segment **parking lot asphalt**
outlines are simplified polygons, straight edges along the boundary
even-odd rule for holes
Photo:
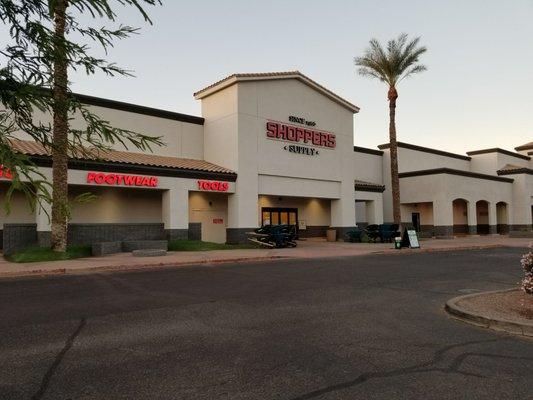
[[[533,341],[479,328],[453,320],[443,310],[445,301],[460,294],[513,287],[520,280],[520,249],[502,248],[471,251],[313,259],[278,260],[240,264],[209,265],[124,272],[0,280],[0,399],[417,399],[533,399]]]

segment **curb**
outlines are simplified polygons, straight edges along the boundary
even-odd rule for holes
[[[72,275],[91,272],[110,271],[131,271],[152,268],[181,267],[208,264],[241,263],[273,260],[280,259],[309,259],[304,257],[285,255],[278,255],[274,256],[250,257],[241,257],[226,259],[207,259],[195,261],[183,262],[170,262],[150,263],[139,265],[112,265],[74,269],[68,268],[61,268],[46,270],[27,270],[8,272],[0,272],[0,279],[23,277],[55,275]],[[361,254],[344,255],[340,257],[356,257],[370,255],[401,255],[427,253],[435,253],[486,249],[512,247],[504,244],[491,244],[489,245],[482,245],[460,246],[437,248],[406,249],[398,250],[392,248],[376,250]],[[327,256],[324,258],[336,257],[338,256]]]
[[[152,263],[137,265],[113,265],[74,269],[64,268],[49,270],[36,270],[20,271],[4,273],[0,273],[0,279],[17,278],[39,276],[73,275],[86,273],[116,271],[139,271],[152,268],[155,269],[173,267],[177,268],[190,266],[211,264],[239,263],[269,261],[279,259],[291,259],[291,257],[279,256],[266,256],[264,257],[245,257],[229,259],[210,259],[186,262],[168,262]]]
[[[501,319],[497,319],[484,314],[471,312],[459,306],[458,303],[462,300],[470,298],[489,294],[510,292],[519,290],[514,288],[512,289],[498,290],[465,295],[453,298],[447,301],[444,308],[452,317],[462,321],[468,323],[481,327],[498,331],[501,331],[517,335],[533,338],[533,323],[527,323],[514,322]]]
[[[378,251],[375,253],[388,254],[408,254],[425,253],[446,252],[450,252],[468,250],[478,250],[498,248],[503,248],[514,247],[501,244],[491,244],[487,245],[482,245],[460,246],[451,247],[433,248],[424,248],[414,249],[408,248],[399,250],[395,249],[389,249]]]

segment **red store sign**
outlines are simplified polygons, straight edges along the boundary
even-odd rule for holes
[[[131,175],[110,173],[92,172],[87,173],[87,183],[90,183],[98,185],[106,185],[129,186],[158,187],[158,178],[149,176]]]
[[[312,129],[308,129],[304,127],[295,126],[274,121],[268,121],[266,124],[266,134],[268,138],[281,140],[329,148],[336,148],[336,137],[333,133],[324,132]]]
[[[198,180],[198,189],[203,190],[210,191],[214,191],[227,192],[229,188],[229,182],[211,181]]]
[[[0,178],[4,178],[10,180],[12,179],[12,174],[10,170],[6,168],[5,169],[3,165],[0,165]]]

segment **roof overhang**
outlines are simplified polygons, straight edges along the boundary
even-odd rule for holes
[[[460,176],[484,180],[495,181],[499,182],[512,183],[515,181],[511,178],[508,178],[497,176],[473,172],[453,169],[449,168],[437,168],[433,169],[421,170],[399,173],[399,178],[407,178],[423,176],[434,175],[439,175],[444,174]]]
[[[331,91],[298,71],[289,71],[288,72],[256,73],[233,74],[217,82],[202,89],[194,94],[195,99],[202,99],[222,90],[235,84],[240,82],[261,81],[278,80],[295,79],[305,84],[327,97],[331,100],[351,111],[354,113],[358,113],[360,108]]]
[[[492,148],[488,149],[485,149],[466,152],[470,156],[477,155],[494,153],[498,153],[518,158],[525,160],[529,160],[532,158],[531,157],[521,154],[512,152],[504,149],[498,148]]]

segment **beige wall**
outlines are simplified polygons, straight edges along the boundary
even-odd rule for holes
[[[355,206],[356,218],[357,224],[364,223],[370,223],[368,222],[367,211],[367,202],[365,201],[356,201]]]
[[[228,194],[205,192],[189,192],[189,221],[193,223],[202,223],[202,240],[207,242],[224,243],[226,240],[227,214],[227,204]]]
[[[358,152],[354,152],[355,175],[355,179],[363,181],[368,182],[379,184],[383,184],[383,163],[382,156]]]
[[[365,220],[360,222],[365,222],[371,224],[383,224],[383,194],[380,192],[355,191],[355,198],[357,199],[356,206],[362,207],[361,206],[359,201],[364,201],[365,207]],[[357,217],[357,211],[356,213],[356,223],[360,223]]]
[[[402,222],[407,223],[412,223],[412,213],[420,213],[420,225],[434,225],[433,210],[433,204],[430,202],[422,202],[424,203],[405,204],[401,204]]]
[[[32,212],[24,194],[20,192],[15,192],[11,198],[10,205],[10,211],[8,214],[5,209],[6,201],[6,192],[8,189],[8,183],[0,183],[0,229],[4,229],[2,227],[4,223],[35,223],[35,216]]]
[[[322,199],[311,198],[281,197],[281,198],[274,196],[260,196],[258,204],[258,226],[261,222],[261,207],[268,207],[298,208],[298,219],[305,221],[308,226],[330,226],[330,216],[331,212],[330,205],[330,201]]]
[[[453,225],[468,225],[468,202],[467,202],[463,200],[457,200],[453,202]]]
[[[433,202],[434,214],[434,225],[441,226],[449,226],[453,224],[453,200],[459,198],[466,199],[469,203],[469,225],[476,225],[475,220],[470,221],[475,212],[473,208],[478,200],[487,200],[490,204],[489,213],[494,220],[492,224],[496,225],[496,203],[501,201],[511,203],[513,196],[513,187],[512,183],[494,181],[462,176],[446,174],[437,174],[404,178],[400,179],[402,201],[410,203]]]
[[[447,168],[468,171],[470,170],[470,161],[426,152],[398,147],[398,155],[399,173],[439,168]],[[393,218],[392,207],[392,199],[390,169],[390,149],[385,149],[384,151],[382,168],[383,172],[383,182],[386,189],[383,194],[384,198],[384,218],[385,222],[392,222]],[[410,198],[406,199],[401,191],[401,196],[402,202],[411,202]],[[423,201],[432,201],[432,197]]]
[[[215,164],[228,168],[239,173],[238,154],[239,150],[237,116],[237,86],[235,85],[223,90],[203,99],[201,103],[202,109],[202,114],[205,118],[204,129],[204,159]]]
[[[472,155],[471,166],[472,171],[486,174],[497,175],[497,171],[503,167],[508,164],[515,165],[521,167],[529,167],[529,161],[519,158],[496,152],[488,153]]]
[[[487,202],[481,201],[476,203],[477,224],[484,225],[488,225],[489,223],[489,205]],[[492,225],[496,225],[496,221],[490,224]]]
[[[240,82],[202,98],[202,113],[205,119],[205,139],[204,152],[206,160],[232,169],[238,172],[236,193],[228,197],[228,228],[252,228],[257,226],[256,208],[258,195],[265,194],[299,197],[317,197],[335,199],[332,203],[330,219],[335,226],[355,226],[353,135],[353,112],[296,79]],[[336,148],[332,149],[307,145],[319,149],[319,155],[306,156],[289,152],[283,148],[288,144],[280,140],[269,139],[266,134],[266,122],[272,120],[287,123],[290,115],[300,116],[317,123],[313,129],[330,132],[336,135]]]
[[[204,127],[201,125],[164,118],[107,108],[96,106],[88,106],[89,109],[104,120],[109,121],[111,125],[116,127],[130,130],[150,136],[160,137],[164,144],[163,146],[153,146],[152,152],[146,150],[146,153],[164,156],[198,159],[203,159],[204,153],[203,142],[204,144]],[[144,152],[129,143],[126,150],[122,144],[117,143],[109,146],[117,150],[135,152]],[[70,121],[72,128],[83,129],[85,124],[81,116],[77,115]],[[51,116],[40,113],[36,113],[36,118],[46,122],[51,120]],[[22,133],[18,133],[17,137],[26,140],[30,139],[29,135]]]
[[[71,223],[162,223],[162,192],[154,190],[115,188],[87,187],[71,186],[69,189],[69,199],[72,205],[72,216]],[[90,193],[97,196],[95,200],[87,203],[80,203],[75,201],[75,197],[83,193]]]
[[[497,223],[500,224],[507,224],[509,223],[509,219],[508,206],[506,203],[499,203],[495,206],[497,206]]]

